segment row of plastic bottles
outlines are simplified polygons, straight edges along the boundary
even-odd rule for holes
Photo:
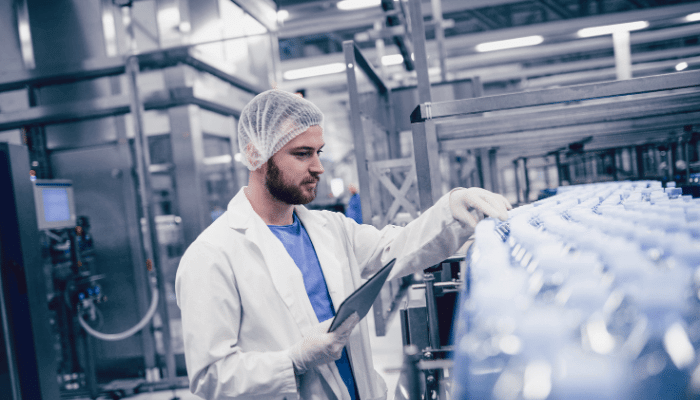
[[[451,393],[455,399],[657,399],[700,398],[700,200],[681,195],[680,189],[653,181],[636,181],[573,186],[559,189],[555,196],[512,210],[506,223],[487,218],[477,226],[474,243],[467,256],[470,273],[470,293],[462,293],[454,330],[454,362]]]

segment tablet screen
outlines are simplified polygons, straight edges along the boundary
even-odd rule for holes
[[[396,259],[393,259],[388,263],[378,272],[342,302],[328,331],[331,332],[338,328],[353,312],[357,312],[361,320],[368,312],[386,280],[392,268],[395,263]]]

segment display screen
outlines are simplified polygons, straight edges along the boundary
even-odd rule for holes
[[[67,189],[63,188],[42,188],[42,193],[44,213],[44,217],[46,222],[66,221],[71,219],[71,217]]]

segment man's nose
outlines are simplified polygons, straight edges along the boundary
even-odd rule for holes
[[[309,168],[310,172],[319,175],[326,171],[325,170],[322,165],[320,158],[317,154],[314,159],[314,161],[310,166]]]

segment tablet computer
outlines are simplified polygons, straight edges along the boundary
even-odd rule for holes
[[[367,314],[373,303],[380,291],[396,261],[395,257],[373,276],[343,301],[338,309],[335,317],[330,327],[328,332],[331,332],[338,328],[345,320],[355,312],[357,312],[361,320]]]

